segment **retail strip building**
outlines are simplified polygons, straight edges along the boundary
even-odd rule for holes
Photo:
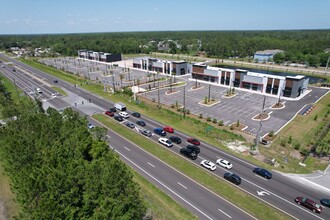
[[[134,58],[133,61],[133,68],[136,68],[145,70],[154,71],[165,74],[170,75],[176,75],[176,76],[189,74],[191,73],[192,65],[185,61],[179,61],[161,60],[156,58],[144,57],[140,57],[138,58]]]
[[[81,50],[78,50],[78,57],[81,58],[98,61],[105,62],[112,62],[121,61],[122,59],[122,55],[121,53],[115,54],[100,52],[89,51],[85,49]]]
[[[282,76],[259,73],[254,72],[250,72],[246,70],[238,69],[233,69],[221,68],[213,67],[202,64],[193,64],[192,73],[192,78],[230,87],[235,88],[233,87],[256,91],[265,94],[287,97],[292,98],[296,98],[302,95],[306,91],[309,79],[302,75],[291,76],[291,75],[286,76]]]

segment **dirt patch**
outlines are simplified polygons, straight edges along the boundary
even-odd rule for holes
[[[253,120],[264,120],[269,118],[270,117],[268,113],[264,112],[264,113],[259,114],[254,117],[253,116]]]
[[[277,103],[270,107],[273,109],[280,109],[284,107],[284,104],[280,102],[281,103]]]

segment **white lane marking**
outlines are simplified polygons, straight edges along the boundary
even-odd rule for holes
[[[178,194],[173,190],[171,189],[163,183],[143,169],[138,165],[128,158],[122,154],[118,151],[115,151],[128,161],[142,171],[150,177],[160,184],[172,193],[185,202],[199,212],[209,219],[212,220],[214,220],[206,214],[195,206]]]
[[[130,149],[126,147],[124,147],[126,150],[130,151]]]
[[[218,210],[228,217],[231,218],[232,218],[232,217],[223,211],[219,209]]]
[[[186,189],[188,188],[179,182],[177,182],[179,185]]]
[[[271,194],[265,191],[259,191],[261,192],[257,191],[257,194],[261,196],[268,195],[269,195]]]
[[[155,167],[154,165],[148,162],[147,162],[150,166]]]

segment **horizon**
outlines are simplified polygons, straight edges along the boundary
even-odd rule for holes
[[[330,14],[328,10],[330,6],[330,1],[324,0],[311,1],[307,0],[294,1],[280,0],[273,2],[262,2],[255,0],[246,1],[242,0],[234,0],[230,1],[222,0],[217,1],[211,0],[204,0],[202,5],[198,0],[182,1],[167,0],[165,6],[163,1],[152,0],[145,0],[141,2],[130,0],[122,2],[114,2],[106,0],[99,0],[97,4],[84,0],[73,0],[69,1],[59,0],[55,2],[51,1],[36,0],[29,2],[22,0],[2,0],[2,8],[7,8],[0,15],[0,35],[78,34],[83,33],[108,33],[186,31],[263,31],[286,30],[330,30]]]

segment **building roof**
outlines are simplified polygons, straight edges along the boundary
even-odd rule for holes
[[[259,77],[273,78],[278,79],[283,79],[283,80],[287,77],[282,76],[267,74],[252,72],[247,72],[247,75]]]
[[[286,76],[286,78],[293,79],[298,79],[299,80],[304,78],[306,76],[302,75],[297,75],[295,76]]]
[[[280,52],[283,52],[283,50],[276,49],[274,50],[268,50],[260,51],[256,51],[255,54],[262,55],[273,55]]]

